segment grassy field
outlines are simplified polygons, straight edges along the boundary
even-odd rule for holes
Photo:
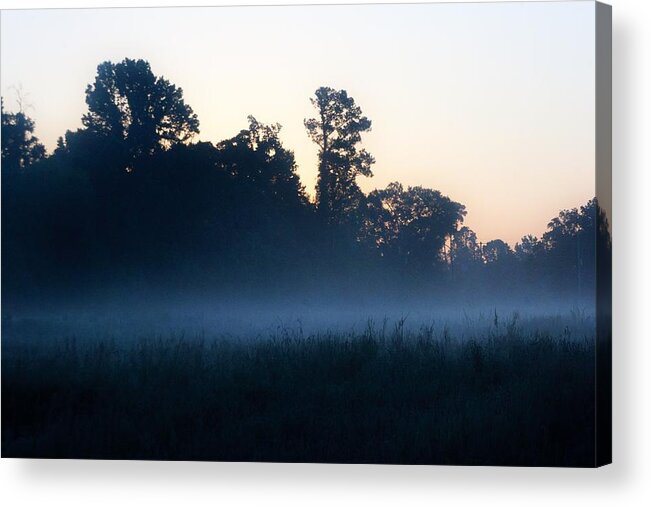
[[[86,458],[424,464],[592,466],[594,457],[594,345],[592,337],[569,337],[566,331],[555,334],[524,330],[515,324],[500,327],[496,326],[473,338],[457,339],[447,331],[426,327],[409,331],[400,323],[389,329],[370,326],[363,332],[305,335],[283,331],[267,338],[245,341],[226,338],[172,337],[123,341],[58,339],[42,344],[3,339],[2,380],[2,457]]]

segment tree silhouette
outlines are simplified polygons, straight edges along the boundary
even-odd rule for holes
[[[362,136],[372,125],[346,91],[320,87],[311,100],[318,114],[303,122],[311,139],[320,147],[316,204],[309,201],[299,177],[293,152],[280,141],[280,124],[264,124],[249,115],[247,128],[220,142],[189,142],[198,129],[198,118],[184,102],[182,91],[151,72],[148,62],[127,59],[117,64],[105,62],[98,66],[96,81],[85,91],[89,111],[83,118],[84,128],[64,133],[50,157],[34,135],[34,122],[23,113],[2,113],[2,240],[3,291],[13,297],[23,294],[27,301],[48,290],[130,283],[212,288],[271,287],[320,291],[327,286],[336,291],[367,291],[383,283],[397,290],[420,286],[427,291],[468,296],[482,294],[493,297],[533,294],[575,295],[579,298],[592,295],[598,266],[606,272],[610,261],[610,237],[606,220],[595,199],[578,208],[560,211],[541,238],[525,235],[514,249],[497,238],[482,246],[473,230],[463,225],[466,207],[435,190],[392,183],[365,196],[355,181],[358,175],[372,176],[373,157],[360,146]]]
[[[279,124],[266,125],[260,122],[252,115],[248,116],[249,128],[242,131],[234,138],[223,141],[217,145],[220,155],[220,164],[223,169],[241,181],[257,188],[261,193],[271,195],[279,202],[290,205],[307,204],[307,197],[299,178],[293,152],[284,148],[278,136],[281,129]]]
[[[542,239],[546,250],[547,264],[547,270],[559,285],[566,283],[568,279],[573,281],[577,293],[581,294],[594,280],[594,272],[596,268],[596,254],[599,213],[596,199],[594,198],[581,207],[560,211],[558,215],[549,222],[547,231],[543,234]]]
[[[536,237],[532,235],[526,235],[515,245],[514,252],[520,260],[524,260],[540,255],[541,249],[545,247],[542,242]]]
[[[457,270],[466,271],[472,268],[479,262],[481,262],[481,249],[475,232],[465,225],[453,233],[450,243],[450,261],[453,267]]]
[[[4,111],[4,104],[0,99],[1,121],[1,158],[4,171],[16,171],[27,167],[44,158],[46,154],[45,148],[34,134],[34,121],[21,111],[17,113],[9,113]]]
[[[366,227],[366,235],[371,237],[383,255],[393,259],[404,265],[411,265],[421,268],[431,267],[442,260],[443,248],[447,239],[456,232],[466,213],[464,206],[451,200],[437,191],[418,186],[405,188],[399,183],[395,182],[388,185],[386,189],[371,192],[368,197]]]
[[[502,240],[496,239],[488,242],[484,245],[482,253],[483,255],[483,261],[488,264],[493,263],[503,263],[509,259],[512,256],[513,252],[509,245]]]
[[[358,211],[363,199],[363,195],[355,180],[358,175],[372,176],[371,167],[375,160],[366,150],[358,146],[361,141],[361,134],[371,130],[371,121],[363,115],[361,109],[345,90],[337,90],[327,87],[321,87],[315,91],[315,97],[310,99],[318,114],[315,118],[305,119],[304,124],[310,137],[319,147],[319,169],[317,185],[317,210],[326,223],[344,223],[358,218]]]
[[[111,137],[119,141],[124,148],[124,152],[132,159],[151,154],[158,150],[169,148],[174,144],[188,142],[199,130],[199,122],[191,107],[184,102],[182,89],[177,87],[162,77],[157,77],[152,73],[149,63],[143,60],[133,60],[128,58],[116,64],[107,61],[98,66],[94,84],[88,86],[86,90],[86,101],[89,112],[82,117],[83,125],[96,134],[103,137]]]

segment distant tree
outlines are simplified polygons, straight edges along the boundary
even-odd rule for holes
[[[463,226],[453,233],[450,242],[450,259],[451,263],[456,270],[466,271],[481,261],[481,252],[479,243],[477,239],[476,233],[466,226]]]
[[[188,142],[199,130],[199,122],[191,107],[184,102],[182,89],[177,87],[162,77],[155,76],[152,72],[149,63],[143,60],[133,60],[128,58],[119,63],[105,62],[97,66],[97,75],[93,84],[89,85],[86,90],[86,101],[89,112],[82,117],[83,126],[99,136],[115,138],[126,148],[125,153],[134,158],[152,154],[159,150],[168,148],[175,144]]]
[[[548,229],[543,236],[543,241],[548,248],[561,247],[563,243],[568,241],[573,242],[575,237],[579,235],[593,236],[596,230],[597,214],[597,204],[596,199],[592,199],[579,208],[560,211],[557,217],[553,218],[548,224]]]
[[[502,240],[496,239],[486,243],[483,248],[482,252],[484,261],[486,264],[499,263],[504,263],[510,260],[513,254],[513,251],[509,245]]]
[[[536,237],[532,235],[527,235],[521,238],[520,242],[516,243],[514,250],[515,255],[521,260],[525,260],[533,258],[540,255],[542,250],[544,247],[543,243]]]
[[[547,271],[558,285],[564,285],[573,280],[572,285],[579,296],[586,293],[586,287],[592,287],[595,281],[597,236],[599,228],[599,212],[597,202],[594,198],[581,207],[562,211],[548,223],[548,229],[541,238],[545,248],[545,263]]]
[[[222,168],[243,183],[273,197],[278,201],[288,204],[307,204],[307,197],[299,178],[293,152],[283,147],[279,137],[281,126],[277,124],[265,125],[252,116],[248,116],[249,128],[242,131],[234,138],[223,141],[217,145],[220,155],[220,164]]]
[[[371,130],[371,121],[363,115],[361,109],[345,90],[337,90],[327,87],[321,87],[315,91],[315,97],[310,99],[317,112],[317,117],[304,120],[309,137],[319,146],[319,169],[316,192],[318,212],[327,223],[344,223],[358,218],[358,212],[364,197],[356,181],[357,175],[372,176],[371,167],[375,159],[364,149],[359,147],[361,140],[361,134]]]
[[[5,112],[3,103],[0,107],[1,113],[1,157],[3,170],[15,171],[23,169],[44,158],[46,154],[45,148],[34,134],[35,125],[33,120],[27,116],[24,112],[13,113]]]
[[[450,236],[455,234],[465,215],[465,207],[436,191],[418,186],[405,188],[399,183],[395,182],[388,185],[386,189],[373,191],[368,195],[365,226],[366,237],[371,239],[382,255],[391,258],[405,265],[414,265],[418,267],[430,267],[443,260],[443,248]]]

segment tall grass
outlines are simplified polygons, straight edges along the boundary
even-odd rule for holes
[[[87,458],[436,464],[593,466],[594,455],[594,343],[592,337],[580,338],[521,330],[516,319],[501,323],[496,314],[494,324],[481,338],[457,339],[446,329],[438,331],[431,326],[409,331],[401,320],[395,325],[369,326],[358,333],[326,333],[304,336],[301,330],[281,330],[265,339],[242,341],[224,338],[209,341],[200,337],[157,337],[133,342],[54,340],[47,345],[8,346],[3,340],[2,385],[2,455],[8,457]]]

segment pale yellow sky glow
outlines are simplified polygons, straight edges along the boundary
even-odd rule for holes
[[[562,208],[578,206],[594,196],[595,140],[595,5],[591,1],[526,3],[213,8],[3,11],[1,21],[1,89],[8,109],[15,109],[13,86],[22,86],[40,137],[51,150],[58,136],[81,125],[80,119],[85,110],[84,89],[94,78],[96,65],[104,60],[118,61],[126,57],[148,59],[154,72],[183,88],[186,100],[200,117],[202,140],[215,142],[232,136],[245,126],[248,113],[265,122],[283,124],[281,136],[286,146],[294,150],[303,182],[311,193],[316,180],[317,150],[307,137],[302,120],[314,114],[308,98],[321,85],[347,89],[373,123],[373,131],[364,137],[364,144],[377,160],[373,179],[360,178],[362,190],[369,191],[393,181],[435,188],[468,207],[466,222],[484,242],[498,237],[513,244],[526,234],[542,235],[548,220]]]

